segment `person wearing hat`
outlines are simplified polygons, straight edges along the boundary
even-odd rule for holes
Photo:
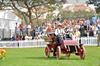
[[[56,56],[56,51],[57,47],[61,45],[63,42],[62,37],[65,32],[63,28],[62,29],[62,24],[60,22],[55,30],[56,39],[56,43],[54,49],[53,55]]]
[[[61,23],[60,22],[55,30],[55,34],[56,36],[59,35],[63,35],[65,32]]]
[[[65,32],[63,28],[61,23],[60,22],[55,30],[55,34],[57,37],[57,44],[60,44],[58,45],[62,44],[61,40],[63,35],[66,33]]]

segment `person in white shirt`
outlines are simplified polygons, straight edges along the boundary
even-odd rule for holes
[[[25,40],[32,40],[32,36],[30,34],[25,36]]]
[[[63,29],[61,24],[58,24],[57,28],[55,30],[56,39],[56,43],[54,49],[53,55],[56,56],[56,51],[57,47],[61,45],[63,42],[62,38],[64,37],[62,37],[65,32],[64,29]]]
[[[65,33],[64,29],[61,23],[59,24],[58,24],[57,28],[55,30],[55,34],[57,38],[56,42],[57,40],[57,44],[61,45],[62,43],[63,36]]]
[[[55,33],[56,37],[58,35],[63,35],[65,33],[64,29],[63,29],[61,24],[58,24],[57,28],[55,29]]]

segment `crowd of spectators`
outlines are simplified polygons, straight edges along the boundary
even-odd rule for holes
[[[71,19],[66,19],[62,21],[64,22],[57,21],[53,21],[43,22],[45,23],[41,26],[39,26],[31,27],[31,24],[26,25],[20,24],[18,25],[16,22],[15,32],[14,36],[13,34],[12,40],[29,40],[41,38],[41,36],[46,35],[44,34],[55,32],[55,31],[60,25],[60,28],[64,30],[64,33],[68,34],[67,37],[69,35],[70,37],[70,35],[74,38],[79,37],[83,37],[92,36],[92,37],[96,36],[97,30],[99,30],[100,28],[100,18],[98,18],[95,16],[94,15],[91,19],[87,18],[83,18]]]

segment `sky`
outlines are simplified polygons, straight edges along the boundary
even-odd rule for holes
[[[89,0],[67,0],[69,2],[67,3],[73,4],[80,3],[84,3]]]

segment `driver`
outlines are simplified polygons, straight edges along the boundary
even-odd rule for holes
[[[63,40],[63,35],[65,32],[63,28],[61,23],[60,22],[55,30],[56,40],[56,44],[54,48],[54,52],[53,55],[56,56],[56,52],[57,46],[59,46],[63,43],[62,38]]]

